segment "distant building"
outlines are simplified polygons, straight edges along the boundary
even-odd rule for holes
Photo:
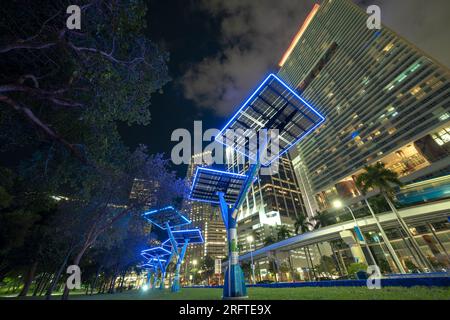
[[[137,202],[144,205],[144,209],[147,210],[156,205],[157,201],[156,197],[158,188],[159,188],[159,183],[154,181],[148,180],[139,179],[135,178],[132,186],[129,198],[133,202]]]

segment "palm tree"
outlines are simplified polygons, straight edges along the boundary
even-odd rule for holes
[[[294,225],[296,235],[297,234],[308,232],[310,231],[311,224],[308,220],[305,215],[301,214],[297,215]]]
[[[276,243],[276,240],[274,236],[272,235],[267,235],[269,236],[265,237],[263,243],[264,241],[264,246],[268,246],[272,244]]]
[[[402,182],[398,179],[398,174],[386,168],[384,163],[379,162],[374,165],[365,167],[365,172],[358,176],[356,180],[356,186],[362,193],[365,196],[370,189],[378,189],[396,217],[405,233],[412,244],[419,258],[426,267],[431,267],[428,261],[422,253],[418,244],[414,238],[407,225],[392,202],[392,198],[394,191],[394,186],[403,186]],[[387,244],[388,240],[383,230],[382,234]],[[398,261],[400,270],[403,269],[401,263]],[[397,260],[396,256],[394,251],[393,258]],[[382,230],[380,225],[378,222],[378,227]],[[367,199],[365,204],[368,204]],[[378,220],[375,216],[375,220],[378,221]],[[370,212],[374,215],[373,211]]]
[[[291,236],[291,232],[290,231],[287,227],[286,225],[281,225],[278,230],[277,235],[277,240],[280,241],[287,239]]]
[[[333,218],[330,214],[326,212],[322,212],[316,211],[316,213],[314,217],[311,220],[315,222],[314,227],[315,231],[316,230],[320,228],[325,227],[334,223]]]

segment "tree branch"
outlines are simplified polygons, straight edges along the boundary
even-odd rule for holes
[[[10,98],[4,95],[0,95],[0,102],[3,102],[13,108],[13,109],[22,113],[34,124],[40,128],[46,135],[64,145],[73,155],[79,159],[84,163],[86,163],[86,160],[74,146],[67,141],[61,137],[51,129],[38,118],[35,115],[29,108],[20,105]]]

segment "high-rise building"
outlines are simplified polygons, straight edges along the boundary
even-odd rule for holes
[[[135,178],[133,182],[129,197],[131,202],[137,202],[143,205],[146,210],[147,210],[156,205],[156,198],[157,192],[159,185],[157,181],[139,179]]]
[[[219,212],[218,208],[207,203],[186,200],[183,207],[183,211],[187,214],[192,223],[188,228],[200,228],[202,232],[204,240],[204,244],[189,246],[186,255],[188,261],[199,260],[207,256],[208,256],[214,259],[218,258],[222,259],[227,255],[226,238],[226,230]],[[204,153],[193,155],[191,163],[188,168],[187,177],[189,183],[192,184],[196,171],[199,166],[208,166],[203,160],[206,153]]]
[[[326,117],[326,122],[297,146],[298,155],[295,159],[296,170],[303,183],[302,191],[308,213],[312,214],[317,208],[326,209],[333,198],[347,199],[358,196],[354,181],[356,176],[362,172],[364,166],[380,161],[388,168],[398,173],[405,182],[417,181],[450,173],[450,70],[385,26],[378,30],[370,30],[367,26],[368,14],[349,0],[325,0],[315,6],[281,61],[278,75]]]
[[[289,230],[291,235],[294,235],[294,226],[297,216],[306,214],[305,206],[300,192],[299,185],[292,163],[289,156],[285,156],[279,159],[278,169],[276,173],[272,175],[259,175],[258,179],[254,182],[249,192],[238,213],[238,242],[242,253],[264,246],[266,238],[273,237],[276,241],[278,234],[278,228],[284,225]],[[238,173],[244,173],[248,169],[248,165],[237,152],[228,148],[226,152],[228,171]],[[247,237],[252,237],[253,241],[249,242]]]

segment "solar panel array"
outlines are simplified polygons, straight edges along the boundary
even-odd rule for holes
[[[258,152],[258,145],[262,147],[267,148],[263,141],[274,142],[276,141],[269,135],[260,140],[259,133],[264,129],[269,130],[278,129],[278,135],[279,151],[267,154],[261,161],[262,165],[268,165],[284,153],[320,125],[325,119],[307,102],[298,95],[276,76],[271,74],[243,105],[223,129],[216,139],[226,145],[236,150],[240,153],[251,159],[256,160]],[[229,133],[233,133],[234,137],[231,139]]]
[[[192,229],[190,230],[181,230],[173,231],[172,233],[175,240],[178,244],[179,245],[183,245],[187,239],[190,244],[203,243],[203,238],[201,232],[199,229]]]
[[[171,254],[172,253],[168,250],[164,248],[160,247],[152,247],[152,248],[145,250],[144,249],[141,253],[141,255],[150,259],[153,258],[159,258],[167,256]]]
[[[190,199],[192,200],[218,204],[219,202],[218,192],[223,192],[226,203],[230,205],[234,205],[238,198],[241,190],[247,178],[245,175],[240,175],[228,172],[214,170],[198,167],[191,190]]]
[[[191,221],[172,207],[164,208],[148,212],[143,214],[144,218],[145,218],[160,228],[166,230],[168,222],[170,228],[178,227],[184,225],[191,223]]]

